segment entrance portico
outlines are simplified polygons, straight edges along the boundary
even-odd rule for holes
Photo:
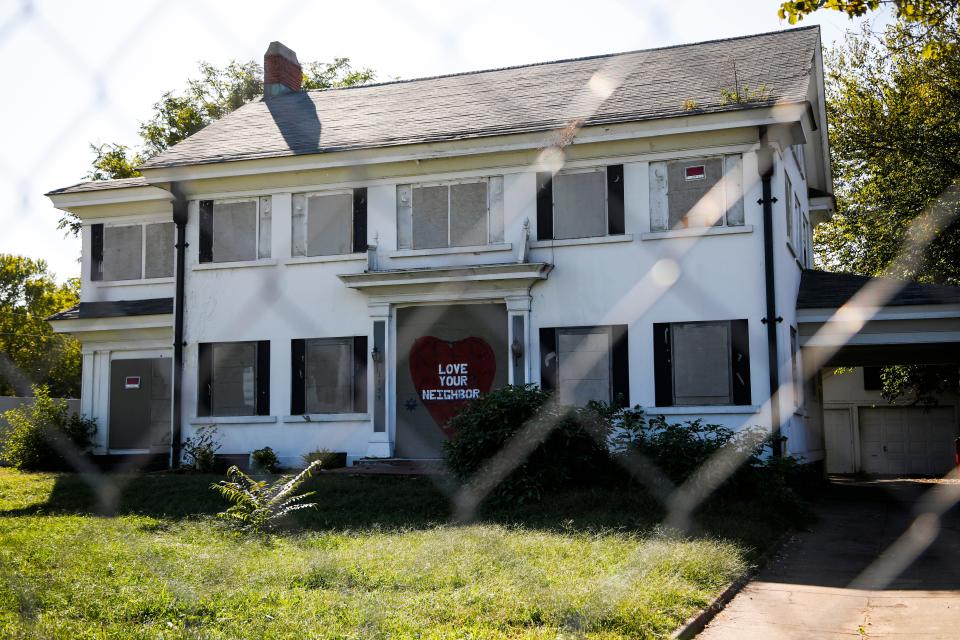
[[[446,412],[437,405],[440,397],[454,397],[457,389],[419,389],[427,383],[416,380],[411,372],[411,356],[417,357],[423,367],[428,359],[433,366],[466,350],[473,361],[483,363],[485,344],[492,350],[492,371],[481,377],[476,365],[462,373],[464,380],[452,379],[453,388],[463,382],[465,390],[526,383],[531,380],[530,345],[531,286],[549,276],[552,265],[545,263],[508,263],[449,268],[424,268],[344,274],[339,276],[346,285],[367,295],[373,339],[372,355],[374,370],[371,404],[373,408],[373,428],[367,451],[368,457],[439,457],[439,438],[422,438],[431,428],[437,436]],[[416,339],[433,337],[439,345],[448,345],[449,356],[437,355],[441,349]],[[465,363],[451,362],[451,372],[455,368]],[[429,357],[423,357],[423,349],[429,350]],[[418,354],[411,351],[416,343]]]

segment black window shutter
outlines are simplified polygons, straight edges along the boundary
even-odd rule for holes
[[[751,405],[750,361],[749,354],[748,322],[745,318],[741,320],[734,320],[730,321],[731,345],[731,371],[733,383],[733,400],[735,405]]]
[[[204,263],[208,263],[213,261],[212,251],[213,245],[213,200],[199,201],[199,262]]]
[[[367,336],[356,336],[353,343],[354,349],[354,387],[353,408],[354,412],[363,413],[367,412],[367,374],[368,344]]]
[[[91,227],[91,249],[90,272],[90,279],[93,281],[100,281],[103,277],[103,250],[104,228],[104,224],[93,224]]]
[[[255,370],[256,398],[256,415],[270,415],[270,340],[257,341],[256,365]]]
[[[671,341],[671,329],[669,323],[654,323],[653,327],[654,343],[653,347],[654,361],[655,399],[656,406],[673,406],[673,400]]]
[[[305,403],[305,339],[291,339],[291,415],[302,415],[306,414]]]
[[[630,407],[629,382],[628,329],[628,325],[615,325],[611,327],[612,348],[611,357],[612,381],[612,398],[615,405],[623,407]]]
[[[368,249],[367,238],[367,188],[357,188],[353,190],[353,252],[364,252]]]
[[[608,200],[607,204],[608,212],[608,235],[622,235],[625,233],[624,210],[624,188],[623,165],[609,165],[606,171]]]
[[[197,408],[197,417],[203,417],[210,416],[211,412],[211,400],[213,377],[212,365],[213,361],[212,354],[212,345],[208,343],[198,343],[198,385]]]
[[[554,391],[557,387],[558,381],[557,376],[558,370],[557,365],[558,361],[556,328],[540,328],[539,331],[541,389],[545,391]]]
[[[537,190],[537,240],[546,240],[553,239],[553,209],[552,176],[552,172],[537,172],[536,176]]]

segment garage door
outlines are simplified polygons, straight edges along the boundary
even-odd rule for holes
[[[859,425],[861,445],[861,470],[867,473],[889,475],[916,474],[943,475],[952,468],[954,460],[954,440],[957,435],[954,407],[938,407],[927,409],[912,407],[860,408]]]

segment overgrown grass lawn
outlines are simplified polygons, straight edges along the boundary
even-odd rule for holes
[[[325,474],[311,482],[321,509],[303,516],[290,530],[260,538],[229,533],[209,516],[223,505],[208,488],[212,477],[165,475],[115,479],[127,483],[108,515],[96,515],[101,506],[81,475],[23,474],[0,469],[0,638],[121,638],[630,638],[665,637],[745,569],[753,550],[775,537],[780,525],[774,521],[744,526],[744,512],[726,508],[717,516],[706,515],[706,530],[728,535],[675,540],[656,534],[657,507],[639,492],[598,490],[557,497],[546,503],[517,510],[485,513],[475,525],[449,525],[447,500],[428,479],[364,478]]]

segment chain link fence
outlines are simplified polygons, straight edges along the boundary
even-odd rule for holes
[[[659,503],[664,513],[660,526],[668,535],[682,538],[698,531],[697,512],[751,455],[751,447],[725,446],[679,486],[673,483],[665,472],[644,456],[628,451],[616,458],[635,483]],[[124,50],[169,4],[160,1],[144,12],[138,27],[118,36],[114,55],[107,56],[108,63],[96,68],[82,63],[84,52],[75,50],[46,22],[38,18],[33,3],[25,0],[4,13],[0,27],[0,45],[18,31],[28,30],[42,43],[59,54],[65,66],[84,77],[95,89],[88,101],[66,107],[48,146],[38,155],[42,160],[57,153],[56,140],[92,117],[114,108],[104,89],[106,77]],[[453,523],[469,523],[482,519],[480,508],[486,498],[543,442],[565,414],[551,403],[521,429],[516,436],[471,479],[462,485],[435,475],[436,485],[449,499]],[[882,589],[894,582],[938,537],[940,518],[960,501],[960,484],[954,471],[942,483],[932,486],[915,506],[914,523],[888,548],[883,550],[848,587]],[[684,257],[698,245],[694,242],[680,244],[671,257],[662,259],[595,324],[622,323],[627,314],[631,322],[637,321],[682,280],[684,294],[697,299],[709,293],[700,290],[695,273],[683,279]],[[890,272],[909,273],[916,271],[931,240],[955,220],[958,188],[953,185],[925,215],[917,219]],[[97,512],[105,516],[116,514],[125,489],[136,479],[134,462],[105,474],[80,452],[65,447],[61,452],[97,496]],[[583,87],[581,99],[569,106],[571,124],[558,145],[544,151],[530,171],[561,169],[565,164],[564,142],[574,138],[579,126],[623,81],[615,68],[598,75],[603,81]],[[831,318],[832,328],[842,327],[847,340],[853,338],[899,290],[893,280],[877,280],[866,286]],[[235,321],[241,326],[245,318],[258,313],[266,302],[286,309],[292,326],[309,325],[312,311],[300,299],[292,297],[263,278],[258,286],[229,293],[245,302]],[[16,184],[22,202],[33,199],[31,175],[37,171],[37,165],[3,167],[4,178]],[[619,588],[628,582],[622,574],[642,570],[644,558],[637,558],[609,576],[602,590],[613,601]],[[837,350],[822,349],[808,355],[804,370],[816,372],[825,367]],[[794,393],[790,383],[783,385],[762,407],[759,415],[770,415],[770,403],[779,402],[778,395]],[[213,23],[218,22],[212,8],[203,2],[190,4]],[[288,3],[276,16],[295,14],[296,3]],[[220,36],[231,42],[241,39],[228,30]],[[268,20],[263,32],[269,33],[275,26]],[[582,363],[587,370],[598,362]],[[740,425],[743,429],[754,425],[752,421]],[[162,574],[162,562],[156,568]]]

